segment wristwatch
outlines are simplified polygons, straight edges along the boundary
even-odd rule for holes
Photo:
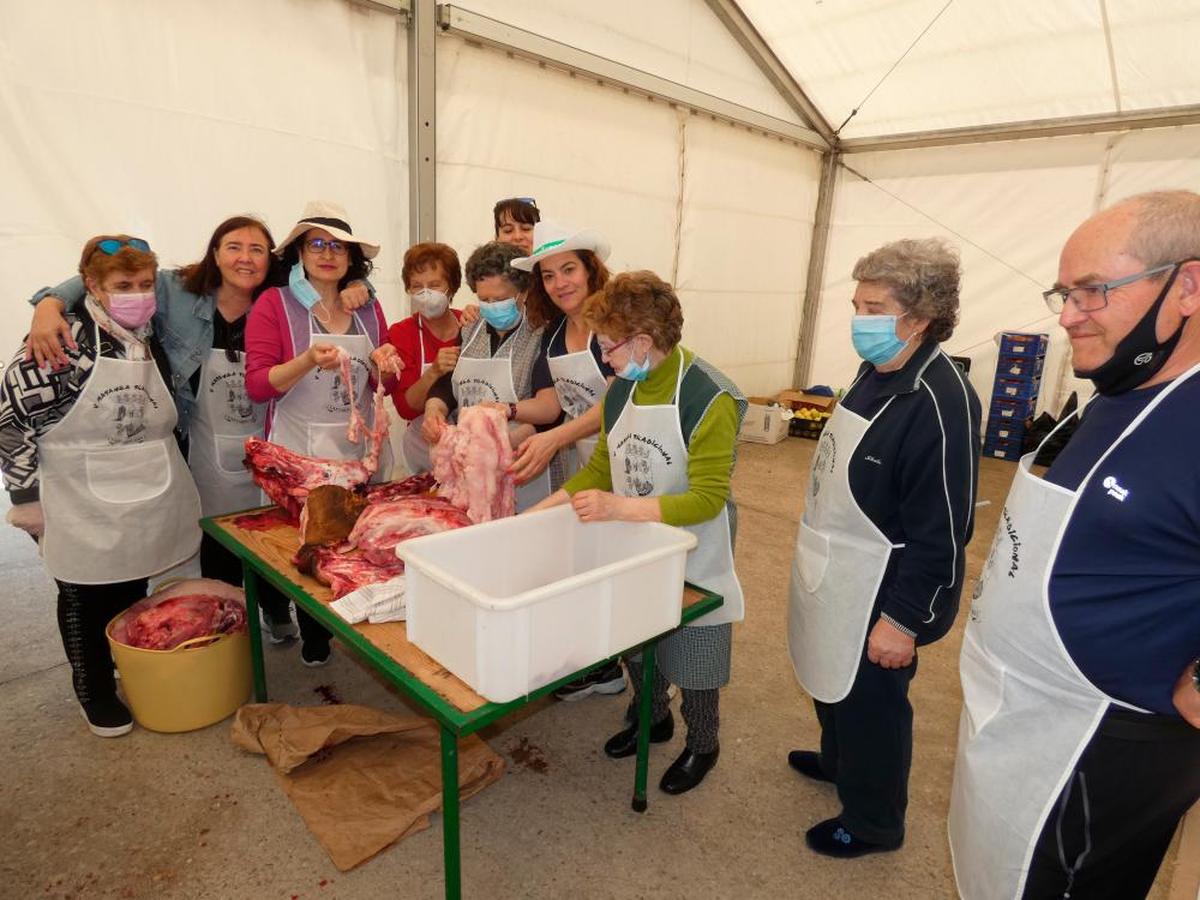
[[[517,403],[508,403],[508,419],[513,421],[516,417],[517,413]]]

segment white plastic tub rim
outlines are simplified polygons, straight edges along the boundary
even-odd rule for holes
[[[674,541],[667,545],[649,550],[635,558],[613,562],[507,598],[492,597],[422,558],[421,549],[440,541],[455,541],[460,529],[409,539],[396,546],[395,551],[399,558],[439,585],[471,601],[475,605],[488,610],[507,611],[517,609],[614,576],[637,566],[694,549],[698,542],[696,535],[684,529],[662,523],[639,522],[630,524],[670,533]],[[554,508],[521,514],[521,518],[548,517],[554,516],[575,518],[574,510],[568,503]],[[480,533],[477,529],[503,529],[514,517],[469,526],[477,537]]]

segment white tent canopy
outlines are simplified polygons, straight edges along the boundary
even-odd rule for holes
[[[601,229],[613,243],[612,269],[650,268],[677,284],[685,309],[685,340],[752,394],[772,393],[799,380],[845,385],[858,363],[848,344],[850,270],[858,256],[889,240],[940,234],[961,248],[964,268],[961,324],[945,349],[973,358],[972,378],[984,399],[990,392],[998,330],[1044,330],[1056,335],[1042,400],[1053,409],[1072,386],[1066,350],[1039,295],[1055,278],[1057,252],[1069,230],[1098,207],[1145,189],[1195,186],[1200,156],[1200,76],[1187,65],[1200,33],[1200,10],[1194,2],[913,0],[739,0],[608,0],[473,0],[437,7],[426,0],[209,0],[22,3],[0,0],[0,260],[9,276],[9,313],[0,325],[0,345],[13,351],[25,329],[24,297],[72,272],[83,240],[100,231],[126,230],[148,237],[166,265],[193,261],[216,222],[233,213],[256,211],[282,235],[311,197],[346,205],[355,228],[385,244],[373,277],[391,321],[408,312],[399,283],[399,259],[412,240],[437,237],[465,253],[491,236],[490,207],[499,197],[534,196],[545,214]]]

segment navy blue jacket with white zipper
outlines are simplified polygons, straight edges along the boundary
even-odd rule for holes
[[[860,508],[893,544],[905,544],[893,552],[876,599],[872,619],[881,616],[915,638],[919,646],[943,637],[954,622],[965,575],[965,548],[972,535],[979,466],[981,404],[972,386],[935,342],[925,341],[901,369],[883,374],[866,362],[841,402],[847,409],[872,421],[849,464],[849,486]]]

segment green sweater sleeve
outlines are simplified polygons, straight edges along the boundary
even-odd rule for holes
[[[692,525],[711,519],[718,515],[730,494],[730,482],[737,431],[737,407],[733,398],[727,394],[720,394],[710,406],[694,433],[688,451],[688,490],[681,494],[664,495],[659,498],[662,519],[665,523],[677,526]]]

